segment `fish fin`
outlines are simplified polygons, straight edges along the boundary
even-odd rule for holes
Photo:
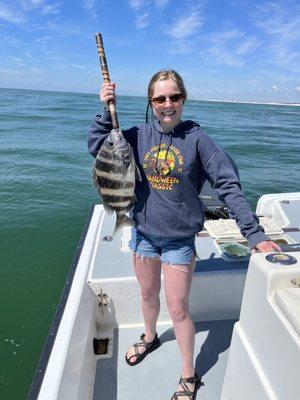
[[[97,177],[96,168],[96,163],[95,161],[92,169],[92,173],[93,181],[95,188],[100,196],[101,196],[100,186],[99,185]]]
[[[112,215],[114,211],[103,201],[103,198],[102,200],[102,204],[104,208],[104,209],[107,213],[111,215],[111,213]]]
[[[121,227],[126,226],[133,226],[135,225],[135,221],[134,221],[130,218],[124,213],[117,213],[117,216],[115,228],[113,233],[113,237],[114,237],[116,233]]]
[[[95,162],[92,170],[93,182],[96,189],[102,200],[102,204],[105,210],[108,214],[112,214],[114,212],[103,200],[101,193],[100,185],[99,185],[96,172],[96,164]]]
[[[126,159],[124,156],[123,161],[126,168],[127,169],[128,169],[131,162],[131,158],[130,157],[126,157]]]
[[[141,182],[142,180],[141,174],[139,169],[137,165],[135,165],[135,179]]]

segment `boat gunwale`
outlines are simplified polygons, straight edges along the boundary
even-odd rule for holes
[[[38,362],[32,382],[27,395],[26,400],[35,400],[38,398],[39,394],[47,368],[56,337],[60,326],[63,315],[69,296],[75,274],[90,224],[95,208],[95,204],[90,207],[90,209],[85,224],[78,242],[72,262],[67,275],[60,299],[47,336]]]

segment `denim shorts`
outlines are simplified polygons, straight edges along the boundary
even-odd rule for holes
[[[134,227],[133,226],[129,244],[129,248],[138,255],[151,258],[159,258],[163,263],[177,265],[185,265],[190,264],[196,254],[195,249],[195,236],[183,238],[165,238],[148,235],[143,234]]]

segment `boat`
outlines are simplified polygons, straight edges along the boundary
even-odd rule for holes
[[[245,248],[245,243],[233,220],[224,217],[224,208],[207,196],[203,196],[208,217],[204,229],[196,235],[197,260],[190,296],[190,311],[196,328],[195,355],[196,369],[204,384],[198,391],[197,398],[204,400],[299,400],[300,384],[298,377],[300,364],[300,192],[262,195],[257,203],[256,212],[270,237],[279,243],[282,249],[281,253],[236,254],[229,250],[232,243]],[[140,308],[139,287],[133,271],[128,243],[130,239],[130,228],[125,227],[113,241],[111,236],[114,229],[115,217],[106,214],[101,204],[92,207],[76,251],[57,310],[28,395],[27,400],[127,400],[131,399],[160,400],[171,398],[180,377],[180,357],[164,298],[163,284],[161,294],[161,309],[158,324],[158,332],[162,345],[140,364],[130,368],[125,361],[125,353],[143,332],[143,320]]]

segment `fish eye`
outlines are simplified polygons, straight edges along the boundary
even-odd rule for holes
[[[113,147],[113,142],[110,140],[108,140],[108,145],[111,147]]]

